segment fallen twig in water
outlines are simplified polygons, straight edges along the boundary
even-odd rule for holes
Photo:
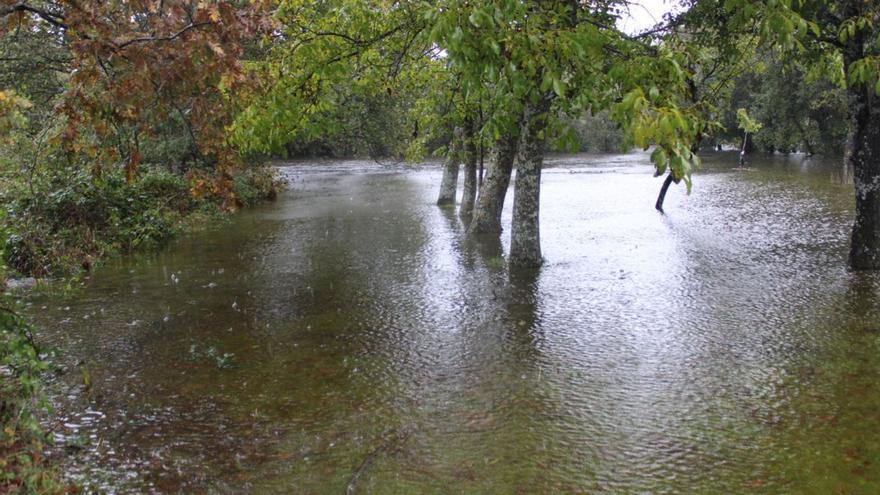
[[[381,443],[364,458],[352,475],[346,489],[346,495],[353,495],[355,492],[355,487],[359,478],[382,452],[390,454],[399,452],[403,444],[407,441],[411,434],[409,429],[403,431],[389,430],[383,433],[381,437]]]

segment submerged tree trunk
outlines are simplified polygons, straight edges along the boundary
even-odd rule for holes
[[[483,143],[483,139],[481,137],[479,148],[479,160],[478,183],[478,190],[481,190],[483,184],[484,178],[484,162],[485,152]]]
[[[501,218],[504,202],[510,182],[513,166],[516,155],[518,138],[515,134],[511,133],[500,138],[496,141],[492,159],[489,164],[474,215],[473,220],[469,227],[468,234],[480,234],[493,233],[498,234],[502,231]]]
[[[880,269],[880,99],[873,91],[873,86],[850,89],[852,120],[849,142],[850,152],[847,158],[853,169],[856,204],[856,215],[852,233],[852,240],[849,260],[853,269]]]
[[[537,103],[528,103],[525,110],[517,164],[517,173],[515,181],[513,217],[512,221],[510,259],[512,265],[536,267],[542,263],[539,228],[540,181],[550,100],[546,95]]]
[[[663,213],[663,206],[665,199],[665,197],[669,187],[674,180],[672,173],[670,172],[667,176],[662,186],[657,200],[655,204],[655,209]]]
[[[849,258],[852,269],[880,269],[880,101],[873,84],[854,84],[848,88],[850,127],[847,159],[853,170],[856,207]],[[860,31],[848,39],[843,51],[844,71],[848,73],[853,64],[872,54],[866,53],[866,45],[874,40],[867,40],[864,31]],[[846,4],[845,12],[852,16],[859,14],[856,2]]]
[[[672,183],[679,184],[682,179],[678,178],[676,179],[671,169],[670,169],[659,193],[658,198],[655,204],[655,209],[661,213],[665,213],[663,207],[665,201],[665,197],[669,188]],[[690,148],[691,152],[695,154],[699,152],[704,137],[702,132],[698,132],[696,137]]]
[[[460,206],[459,217],[469,222],[473,215],[474,205],[476,200],[477,186],[477,139],[475,127],[472,120],[468,120],[465,127],[464,144],[464,177],[462,201]]]
[[[460,127],[456,127],[449,145],[449,149],[444,167],[439,196],[437,202],[438,205],[454,205],[456,199],[456,195],[460,163],[460,151],[462,130]]]

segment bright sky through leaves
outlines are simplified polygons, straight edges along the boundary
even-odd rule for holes
[[[624,14],[618,22],[618,26],[627,33],[634,34],[642,32],[649,29],[663,20],[663,14],[681,9],[676,0],[633,0],[629,6],[629,15]]]

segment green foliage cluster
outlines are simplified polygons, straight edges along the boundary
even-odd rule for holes
[[[5,243],[4,259],[15,275],[44,277],[71,275],[108,255],[160,247],[181,231],[192,220],[192,216],[220,216],[222,204],[219,197],[208,195],[197,197],[191,193],[191,183],[184,177],[162,168],[144,166],[134,181],[129,182],[120,170],[97,177],[79,167],[50,167],[35,174],[26,181],[9,181],[10,187],[0,192],[0,202],[4,205],[6,216],[3,222],[8,233]],[[246,169],[232,178],[233,191],[242,203],[251,204],[274,195],[277,184],[269,169]]]
[[[767,152],[781,152],[802,151],[807,153],[831,156],[841,155],[846,141],[849,123],[847,112],[847,95],[840,81],[836,83],[821,76],[817,70],[808,71],[785,59],[780,53],[764,49],[751,57],[750,68],[737,76],[719,117],[724,129],[715,136],[716,140],[739,146],[742,134],[737,115],[737,110],[744,107],[748,114],[761,128],[750,137],[750,143],[760,150]]]
[[[564,125],[571,129],[574,141],[573,146],[563,142],[554,142],[556,151],[576,151],[594,153],[612,153],[625,151],[625,133],[616,122],[612,119],[606,110],[595,114],[586,113],[582,116],[575,118],[564,119]]]
[[[763,1],[725,0],[722,5],[729,14],[727,28],[744,33],[751,27],[755,28],[762,41],[790,56],[797,57],[797,65],[808,72],[813,78],[821,77],[852,92],[864,92],[874,95],[880,95],[880,25],[876,22],[880,7],[876,2],[849,0],[832,2],[827,0],[767,0]]]
[[[738,127],[748,133],[752,133],[759,132],[763,125],[756,121],[749,116],[745,108],[739,108],[736,113],[737,117]]]
[[[279,180],[274,170],[268,167],[255,166],[246,168],[236,172],[232,176],[232,190],[242,206],[253,206],[261,202],[268,200],[275,200],[280,186]],[[207,208],[210,210],[216,208],[219,203],[215,203]]]
[[[402,156],[405,152],[403,146],[409,138],[412,126],[408,121],[408,111],[414,103],[410,95],[392,95],[382,92],[375,94],[358,94],[341,87],[337,89],[341,104],[312,117],[314,124],[320,126],[320,132],[305,133],[293,136],[283,145],[280,153],[287,157],[307,157],[314,156],[344,158],[381,158]]]
[[[204,361],[213,364],[219,370],[226,370],[234,367],[234,353],[225,352],[220,354],[216,347],[210,346],[202,349],[196,344],[192,344],[189,349],[189,359],[192,361]]]
[[[42,457],[43,448],[50,440],[41,428],[38,419],[41,411],[48,411],[48,406],[41,392],[41,375],[50,367],[41,356],[30,326],[15,312],[13,299],[7,293],[0,293],[0,493],[29,493],[44,494],[67,493],[66,487],[59,481],[58,474],[46,465]],[[6,268],[0,261],[0,281],[5,275]],[[4,230],[0,230],[0,241],[4,241],[6,234]],[[0,255],[2,255],[2,242],[0,242]]]
[[[7,492],[50,494],[55,493],[66,493],[66,488],[59,480],[58,474],[47,466],[42,456],[43,448],[50,440],[41,428],[38,419],[41,411],[49,410],[41,391],[41,375],[49,366],[39,355],[33,339],[32,329],[8,307],[0,307],[0,491]],[[4,296],[2,304],[10,303]]]
[[[165,93],[169,86],[182,81],[162,72],[168,81],[148,92],[135,113],[127,99],[138,97],[138,84],[110,88],[95,95],[102,107],[87,109],[96,120],[89,126],[80,114],[60,111],[71,97],[71,79],[83,71],[76,63],[78,46],[68,32],[34,18],[31,26],[24,24],[0,33],[0,208],[6,215],[0,222],[7,231],[4,258],[14,276],[68,276],[108,254],[155,248],[172,238],[193,214],[212,215],[274,195],[276,185],[269,170],[221,165],[221,154],[209,146],[206,128],[196,125],[199,121],[212,129],[224,127],[220,119],[198,105],[189,91]],[[148,45],[163,52],[151,60],[160,66],[172,57],[163,51],[172,48],[167,42]],[[104,59],[104,70],[118,80],[123,70]],[[149,72],[144,60],[137,68]],[[119,5],[101,4],[110,9]]]
[[[255,83],[231,96],[242,106],[231,127],[231,142],[246,153],[267,153],[283,156],[311,155],[388,157],[405,155],[409,138],[422,134],[410,116],[431,83],[432,71],[424,69],[437,64],[428,57],[413,55],[431,48],[419,33],[419,6],[411,2],[355,2],[339,0],[317,3],[300,0],[280,0],[273,16],[280,36],[265,38],[260,56],[246,62],[247,79]]]
[[[91,259],[100,257],[106,253],[159,245],[173,235],[174,214],[185,214],[194,208],[185,181],[164,171],[148,173],[130,185],[121,174],[109,174],[96,178],[86,171],[76,168],[51,170],[35,178],[29,185],[4,191],[3,201],[7,209],[7,223],[10,234],[6,243],[6,261],[12,269],[20,273],[38,276],[57,275],[69,275],[72,266],[92,263]]]

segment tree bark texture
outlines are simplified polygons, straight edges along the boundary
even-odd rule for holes
[[[464,176],[462,200],[460,205],[459,216],[467,222],[472,219],[477,191],[477,165],[478,155],[476,131],[473,120],[468,120],[465,125],[464,134],[463,152],[464,164]]]
[[[539,227],[540,179],[545,143],[545,132],[547,124],[550,101],[549,97],[543,96],[538,103],[528,102],[525,109],[517,163],[514,194],[514,202],[511,237],[510,263],[517,266],[538,267],[542,262]]]
[[[880,101],[873,84],[852,84],[848,90],[850,119],[849,152],[846,157],[853,170],[856,207],[849,258],[852,269],[880,269]],[[855,62],[874,53],[868,53],[866,34],[862,31],[858,31],[855,36],[849,38],[843,50],[844,67],[847,74]],[[849,2],[844,8],[846,14],[851,18],[859,13],[857,2]]]
[[[664,212],[663,207],[665,197],[669,187],[674,180],[673,174],[670,172],[667,176],[662,186],[657,200],[655,204],[655,209],[662,213]]]
[[[856,203],[856,214],[853,228],[849,264],[855,269],[880,269],[880,98],[873,91],[873,87],[859,87],[850,89],[851,107],[850,153],[847,158],[853,171]]]
[[[455,205],[459,171],[461,160],[461,137],[463,132],[460,127],[456,127],[449,145],[449,149],[446,160],[444,164],[443,175],[441,183],[439,196],[437,202],[438,205]]]
[[[503,206],[510,182],[513,166],[516,156],[518,138],[514,133],[499,137],[495,144],[493,151],[493,158],[489,163],[484,181],[481,187],[479,199],[468,232],[474,234],[500,234],[502,230],[501,221]]]

